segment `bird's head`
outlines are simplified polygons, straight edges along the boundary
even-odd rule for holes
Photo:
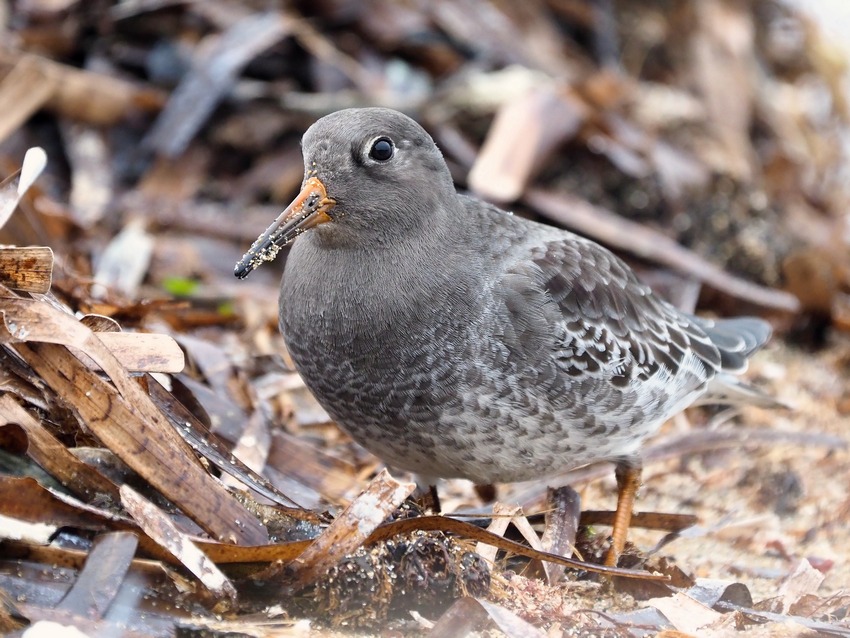
[[[345,109],[320,119],[307,130],[302,139],[305,173],[300,193],[254,244],[235,268],[236,277],[243,278],[263,262],[272,260],[282,248],[306,231],[315,232],[321,240],[330,245],[371,245],[403,240],[434,226],[437,216],[451,212],[451,201],[455,194],[452,179],[441,153],[428,133],[412,119],[396,111],[382,108]]]

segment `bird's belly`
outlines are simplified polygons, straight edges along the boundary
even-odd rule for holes
[[[435,420],[420,421],[402,413],[362,414],[355,418],[348,412],[335,420],[361,445],[393,467],[436,478],[464,478],[479,483],[513,482],[538,479],[598,461],[618,459],[636,454],[641,442],[658,425],[654,424],[644,432],[631,431],[627,433],[614,426],[603,426],[610,433],[602,437],[592,434],[585,424],[574,422],[568,414],[560,418],[557,412],[543,423],[539,416],[499,416],[499,412],[509,411],[510,407],[495,404],[488,409],[464,412]]]
[[[355,356],[337,349],[310,353],[289,347],[305,383],[339,426],[357,442],[392,467],[436,478],[465,478],[480,483],[509,482],[535,479],[598,461],[634,455],[643,439],[658,427],[659,423],[625,423],[621,410],[609,410],[594,396],[576,396],[570,402],[554,396],[521,375],[494,379],[490,370],[478,370],[476,362],[453,359],[443,350],[425,360],[413,360],[398,353],[376,359],[379,350],[368,356]]]

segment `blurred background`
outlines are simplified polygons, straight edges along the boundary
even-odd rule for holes
[[[706,285],[700,296],[723,313],[753,301],[765,311],[797,312],[798,301],[742,282],[791,291],[812,316],[807,337],[821,341],[826,324],[847,324],[847,50],[838,37],[850,20],[842,2],[792,3],[778,0],[620,3],[609,0],[460,1],[184,2],[89,2],[26,0],[3,5],[0,158],[8,174],[19,166],[24,148],[38,144],[48,150],[50,163],[33,220],[8,224],[1,239],[10,243],[33,242],[58,225],[49,243],[84,273],[130,298],[162,292],[244,296],[274,283],[280,263],[238,289],[229,278],[231,266],[292,195],[303,176],[297,140],[308,125],[323,114],[349,106],[382,105],[400,109],[424,123],[443,150],[459,186],[520,212],[588,234],[624,254]],[[106,250],[123,229],[148,246],[129,265],[127,252]],[[669,292],[693,304],[694,288]],[[689,250],[678,252],[665,237]]]
[[[22,0],[0,2],[0,173],[6,196],[27,148],[40,145],[48,154],[48,168],[0,231],[0,244],[50,246],[55,256],[51,294],[73,312],[110,316],[125,330],[171,334],[187,355],[188,369],[172,379],[174,394],[273,484],[309,508],[347,503],[379,465],[334,428],[291,371],[277,328],[277,287],[284,260],[263,266],[244,283],[233,278],[233,265],[296,193],[304,175],[298,140],[308,125],[327,113],[353,106],[386,106],[404,111],[426,127],[444,153],[458,187],[523,215],[572,230],[605,244],[629,262],[647,282],[680,307],[718,315],[750,313],[768,317],[778,332],[771,347],[753,362],[751,379],[795,406],[796,412],[747,411],[725,436],[713,435],[713,412],[695,411],[669,425],[650,448],[640,509],[695,513],[702,531],[665,549],[695,574],[745,581],[755,596],[770,597],[803,556],[823,574],[826,596],[850,583],[847,555],[850,469],[846,446],[850,406],[850,121],[848,76],[850,4],[842,0],[523,0],[325,0],[274,2],[143,0]],[[614,480],[607,468],[566,476],[594,507],[613,506]],[[504,486],[499,497],[533,509],[541,505],[544,485]],[[67,446],[100,444],[57,412],[58,436]],[[446,509],[483,504],[468,485],[446,485]],[[636,534],[635,542],[648,548],[658,537]]]

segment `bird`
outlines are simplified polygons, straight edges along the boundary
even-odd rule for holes
[[[482,485],[542,479],[567,470],[602,461],[615,463],[618,495],[611,542],[604,564],[615,567],[624,548],[641,475],[641,444],[671,417],[694,403],[772,405],[772,398],[740,379],[750,357],[771,338],[771,325],[758,317],[711,319],[684,313],[652,292],[624,261],[599,244],[568,231],[520,217],[458,190],[441,152],[424,128],[403,113],[384,108],[360,108],[337,111],[318,119],[302,136],[305,177],[299,194],[251,247],[233,270],[240,280],[291,243],[280,287],[279,318],[284,343],[304,383],[335,422],[356,441],[393,468],[414,472],[429,486],[442,478],[465,478]]]

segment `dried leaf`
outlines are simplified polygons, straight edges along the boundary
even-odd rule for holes
[[[510,638],[545,638],[546,634],[542,630],[535,627],[518,616],[514,613],[494,603],[483,600],[478,600],[478,602],[487,613],[490,618],[503,633]]]
[[[129,393],[128,401],[90,371],[62,347],[51,344],[33,344],[28,347],[17,345],[16,350],[75,411],[83,422],[121,459],[179,506],[203,528],[217,538],[254,544],[267,539],[265,529],[202,468],[165,418],[155,409],[139,386],[134,384],[135,391]],[[77,390],[81,388],[88,388],[83,394]]]
[[[3,205],[0,209],[0,230],[4,226],[14,212],[21,200],[44,170],[47,162],[46,153],[39,147],[34,147],[27,150],[21,167],[20,176],[16,189],[15,196],[11,196],[10,189],[4,188],[0,193],[0,201]]]
[[[0,247],[0,284],[14,290],[41,293],[47,293],[51,286],[53,267],[53,251],[47,247]]]
[[[576,536],[581,516],[581,500],[579,494],[569,486],[564,486],[556,489],[547,488],[547,503],[544,532],[542,538],[542,549],[547,552],[562,555],[572,555],[575,551]],[[549,565],[548,577],[551,585],[559,582],[565,570],[563,566],[557,565]]]
[[[112,160],[105,133],[92,127],[74,123],[66,123],[62,128],[66,154],[71,165],[71,182],[70,205],[75,221],[84,227],[89,227],[99,222],[105,214],[114,197],[114,174],[109,165]]]
[[[0,54],[0,73],[7,71],[0,84],[0,113],[4,114],[0,122],[0,141],[4,140],[23,124],[51,98],[57,86],[56,79],[45,74],[39,59],[34,56],[22,56],[15,61],[7,60],[5,65]],[[5,218],[0,216],[0,221],[5,222]]]
[[[117,595],[133,559],[138,543],[135,534],[128,532],[113,532],[98,536],[88,554],[85,564],[76,581],[56,607],[57,610],[65,610],[75,615],[95,620],[102,618]]]
[[[45,106],[71,119],[81,120],[94,125],[105,126],[114,124],[134,112],[159,109],[164,101],[162,93],[150,87],[140,87],[123,80],[57,63],[42,57],[5,50],[0,50],[0,73],[16,68],[21,62],[26,76],[19,89],[33,95],[8,94],[9,106],[13,108],[17,100],[31,104],[28,110],[33,110],[32,105],[36,104]]]
[[[130,298],[136,297],[138,289],[147,271],[153,251],[153,238],[145,228],[146,222],[140,219],[133,219],[116,235],[103,252],[94,274],[94,281],[101,286],[118,292]],[[98,298],[103,293],[95,290]]]
[[[547,87],[530,93],[503,105],[498,111],[480,152],[469,174],[469,185],[478,195],[495,202],[512,202],[522,194],[536,170],[541,168],[558,146],[574,135],[588,115],[587,105],[574,93],[564,88]]]
[[[143,372],[180,373],[185,367],[185,361],[183,352],[175,340],[170,335],[146,333],[108,332],[98,331],[98,338],[119,362],[124,367],[130,372]]]
[[[752,119],[756,70],[753,47],[755,26],[750,8],[721,0],[706,0],[695,5],[696,28],[691,40],[693,65],[689,72],[698,85],[715,133],[713,148],[705,153],[708,164],[718,171],[725,171],[742,180],[748,180],[752,173],[752,153],[749,131]]]
[[[197,577],[206,588],[219,597],[235,600],[236,591],[233,585],[207,556],[192,541],[185,533],[181,532],[164,512],[127,485],[123,485],[120,489],[122,502],[129,513],[139,525],[145,533],[172,555],[179,560],[181,564]]]
[[[150,396],[192,448],[216,465],[219,469],[235,478],[258,493],[281,506],[292,516],[307,516],[310,512],[301,509],[295,501],[279,491],[265,478],[247,466],[231,453],[217,435],[211,433],[203,423],[199,420],[157,382],[151,381],[148,385]],[[293,506],[300,509],[292,509]]]
[[[415,489],[415,484],[397,482],[384,469],[354,501],[340,513],[334,521],[287,569],[293,590],[298,590],[320,578],[330,567],[363,544],[372,533]]]
[[[252,58],[290,33],[292,24],[278,12],[251,14],[235,23],[225,33],[210,35],[200,47],[191,72],[185,76],[148,135],[147,145],[161,155],[173,157],[181,154],[211,113],[216,105],[231,87],[240,71]]]
[[[13,423],[18,425],[26,432],[28,443],[27,454],[46,471],[58,481],[76,495],[90,501],[102,495],[107,495],[117,502],[118,490],[115,485],[95,469],[80,461],[36,419],[28,412],[14,401],[10,395],[5,394],[0,397],[0,425]]]
[[[522,513],[522,508],[516,505],[512,506],[496,502],[493,506],[493,515],[491,521],[486,530],[488,534],[500,537],[504,535],[513,518]],[[488,564],[494,564],[498,550],[497,546],[487,543],[479,542],[476,548],[476,553],[480,555]]]
[[[17,340],[45,341],[49,343],[14,346],[16,351],[33,367],[56,393],[74,409],[84,423],[125,462],[180,506],[202,527],[218,538],[238,540],[252,544],[264,542],[269,537],[261,524],[239,504],[201,467],[179,435],[94,333],[70,316],[37,301],[3,298],[0,302],[0,314],[10,335]],[[120,394],[89,370],[63,347],[54,342],[75,346],[96,361],[118,388]]]
[[[779,595],[782,600],[782,613],[788,613],[794,604],[795,604],[805,595],[815,594],[824,580],[825,575],[814,568],[806,558],[800,560],[795,569],[782,584],[779,591]]]
[[[129,522],[114,514],[89,506],[82,502],[70,497],[51,492],[32,478],[19,478],[0,475],[0,512],[4,516],[11,520],[42,525],[55,528],[68,527],[99,531],[109,530],[115,525],[125,525]]]
[[[648,601],[649,605],[657,609],[680,631],[697,636],[700,629],[719,620],[722,615],[685,594],[677,591],[670,597],[655,598]]]
[[[644,258],[653,260],[690,275],[703,282],[734,297],[769,308],[795,313],[799,311],[800,305],[796,297],[785,292],[769,289],[733,276],[678,244],[666,236],[645,226],[618,217],[608,211],[571,196],[560,196],[537,189],[529,189],[523,197],[527,203],[558,222],[576,230],[608,245],[623,249]]]

